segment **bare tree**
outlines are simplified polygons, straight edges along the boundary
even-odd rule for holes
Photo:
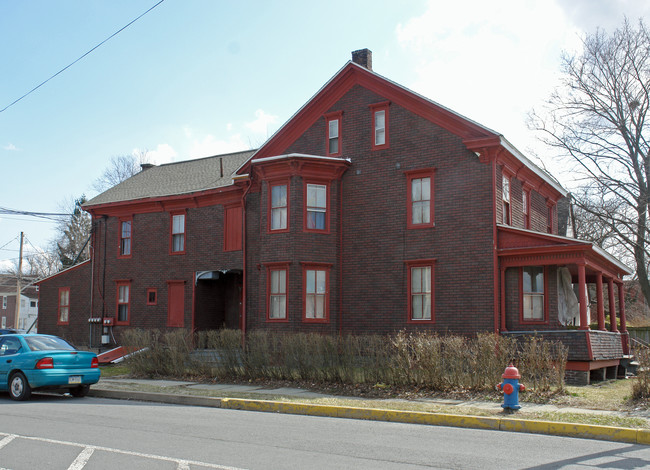
[[[86,201],[86,197],[83,195],[74,201],[71,209],[69,218],[59,223],[58,230],[59,234],[56,241],[58,256],[63,267],[66,268],[74,265],[78,262],[88,260],[90,255],[88,242],[91,232],[91,222],[90,215],[83,210],[82,206]]]
[[[542,140],[573,162],[571,170],[586,189],[584,194],[598,197],[596,205],[594,198],[576,198],[577,207],[596,220],[611,233],[626,247],[633,256],[636,272],[644,296],[650,304],[650,283],[648,277],[649,239],[648,216],[650,193],[650,129],[646,119],[650,102],[650,34],[641,19],[636,30],[626,19],[621,27],[609,35],[601,30],[583,39],[583,52],[575,55],[564,54],[562,58],[562,85],[547,100],[544,111],[531,114],[531,126],[541,132]]]
[[[62,267],[60,259],[57,254],[57,246],[55,243],[51,243],[47,250],[42,250],[32,247],[36,251],[25,258],[24,267],[26,264],[27,270],[27,274],[39,278],[49,277],[59,271]]]
[[[141,170],[140,165],[147,162],[148,150],[143,150],[136,154],[116,156],[111,158],[109,165],[98,179],[93,182],[92,189],[100,193],[114,186],[136,174]]]

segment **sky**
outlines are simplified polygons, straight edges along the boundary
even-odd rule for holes
[[[150,163],[160,164],[259,147],[349,61],[353,50],[367,48],[373,52],[373,71],[504,135],[515,147],[549,170],[567,186],[570,176],[557,172],[526,123],[527,113],[540,106],[558,84],[561,53],[580,51],[582,37],[600,28],[610,32],[620,26],[625,15],[633,22],[650,19],[650,2],[635,0],[461,0],[450,2],[431,0],[382,1],[378,0],[278,1],[165,0],[148,13],[25,98],[0,113],[0,207],[21,211],[57,213],[80,195],[95,196],[92,185],[116,156],[145,153]],[[0,110],[79,58],[159,2],[159,0],[0,0]],[[18,259],[20,232],[26,233],[25,255],[45,248],[56,235],[54,220],[0,214],[0,270]]]

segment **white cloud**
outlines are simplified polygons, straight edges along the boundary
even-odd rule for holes
[[[233,152],[244,150],[250,148],[250,145],[246,144],[246,143],[240,134],[231,134],[227,140],[221,139],[217,139],[215,136],[208,134],[200,140],[194,140],[189,153],[188,158],[193,159]]]
[[[20,149],[16,147],[13,143],[10,143],[2,148],[4,148],[4,150],[11,151],[19,151]]]
[[[275,124],[278,120],[278,116],[272,115],[267,113],[261,109],[255,110],[255,120],[244,123],[245,127],[251,130],[256,134],[266,136],[264,137],[269,137],[271,133],[270,125]]]
[[[175,160],[178,155],[171,145],[164,143],[166,144],[158,144],[155,150],[144,150],[137,148],[133,148],[132,155],[139,157],[144,152],[146,152],[146,163],[150,163],[158,165],[171,162]]]
[[[523,151],[533,139],[525,124],[527,112],[549,95],[557,80],[561,49],[573,49],[579,42],[579,30],[575,28],[558,5],[547,0],[522,1],[518,0],[503,0],[495,3],[476,0],[442,3],[432,0],[423,14],[397,26],[396,36],[404,54],[414,63],[415,73],[408,87],[504,135]]]

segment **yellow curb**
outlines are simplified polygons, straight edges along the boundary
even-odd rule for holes
[[[326,405],[317,405],[268,401],[224,398],[221,402],[221,408],[255,411],[276,412],[282,413],[369,420],[458,427],[499,430],[499,418],[417,412],[349,407]]]
[[[644,429],[639,429],[637,432],[637,436],[636,443],[641,444],[650,445],[650,430]]]
[[[221,398],[221,407],[229,409],[331,417],[431,425],[530,433],[603,440],[650,445],[650,430],[570,423],[528,420],[509,418],[500,418],[403,411],[347,407],[327,405],[317,405],[260,400]]]
[[[634,429],[605,426],[570,423],[524,420],[506,418],[502,418],[500,429],[504,431],[523,432],[531,433],[594,439],[633,443],[637,443],[638,439],[637,437],[640,430]]]

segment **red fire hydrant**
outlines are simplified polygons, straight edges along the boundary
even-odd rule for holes
[[[518,401],[518,396],[520,391],[525,391],[525,388],[523,384],[519,384],[519,380],[521,376],[517,368],[511,363],[505,370],[502,377],[504,379],[502,383],[497,385],[497,389],[504,391],[504,403],[501,405],[503,409],[517,410],[521,408]]]

